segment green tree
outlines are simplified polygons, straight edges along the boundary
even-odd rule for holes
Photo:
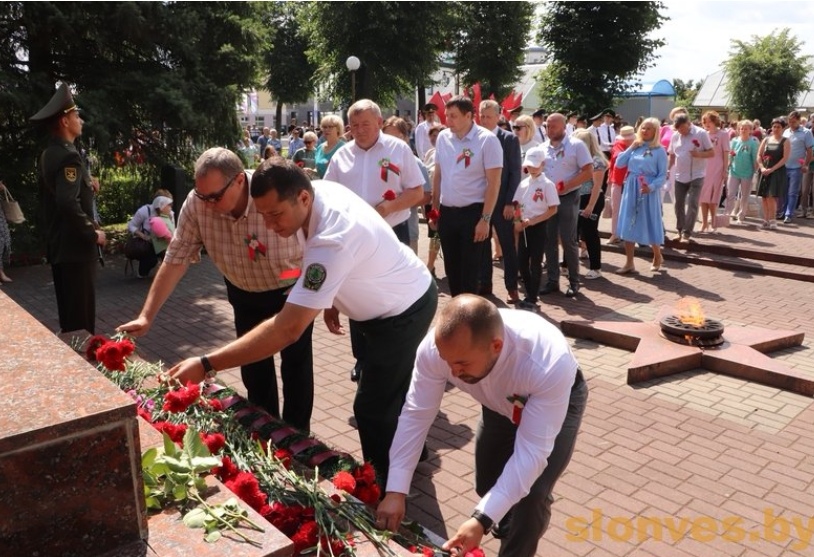
[[[337,104],[348,106],[351,89],[350,76],[345,64],[348,57],[353,55],[360,59],[361,67],[356,73],[356,99],[369,98],[382,105],[391,105],[397,96],[405,92],[414,90],[416,84],[425,82],[438,65],[439,56],[445,46],[446,34],[452,3],[379,1],[375,2],[309,2],[300,15],[300,22],[310,36],[311,44],[308,55],[318,68],[315,78],[328,86],[328,93]]]
[[[304,33],[296,15],[302,10],[303,4],[290,2],[276,2],[274,8],[266,15],[267,26],[274,35],[268,42],[264,51],[264,60],[268,75],[265,81],[265,86],[276,103],[276,120],[278,127],[282,121],[282,104],[287,103],[304,102],[314,91],[314,75],[318,67],[306,55],[310,47],[309,37]]]
[[[658,30],[667,18],[659,12],[665,8],[661,1],[625,2],[620,1],[596,2],[551,1],[547,3],[537,40],[549,51],[550,65],[540,77],[545,84],[541,97],[545,104],[567,103],[563,108],[586,111],[595,111],[612,105],[613,99],[635,87],[635,77],[652,65],[656,57],[655,51],[666,43],[661,39],[648,38],[652,31]]]
[[[520,66],[523,62],[524,50],[528,42],[534,11],[534,5],[528,1],[496,3],[490,2],[455,2],[454,19],[455,30],[451,42],[451,49],[454,55],[456,69],[462,83],[470,85],[480,82],[484,98],[493,93],[499,100],[511,91],[521,74]]]
[[[693,106],[694,101],[704,82],[703,80],[693,81],[695,80],[684,81],[678,78],[673,80],[673,87],[676,93],[675,102],[675,106],[682,106],[686,108],[693,119],[700,118],[700,109]]]
[[[728,60],[724,64],[727,74],[727,90],[732,108],[740,112],[746,117],[759,119],[763,122],[769,122],[773,118],[786,113],[795,106],[797,95],[807,87],[806,75],[811,70],[810,56],[802,56],[800,52],[802,43],[792,36],[789,29],[785,29],[765,36],[753,36],[750,42],[732,40],[733,50]]]
[[[230,2],[97,2],[93,3],[5,2],[0,5],[0,153],[0,177],[17,194],[31,218],[23,232],[34,234],[36,207],[35,160],[41,148],[42,136],[29,128],[28,120],[53,94],[55,83],[65,81],[75,88],[86,123],[82,141],[97,153],[102,162],[113,162],[115,153],[134,147],[139,153],[139,170],[145,194],[158,185],[159,169],[166,163],[188,165],[201,148],[216,144],[233,145],[239,131],[236,110],[238,92],[259,84],[260,48],[266,34],[262,25],[258,3]],[[15,250],[28,249],[19,229],[15,236]]]

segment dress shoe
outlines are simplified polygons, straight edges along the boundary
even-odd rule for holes
[[[579,291],[579,284],[570,284],[565,293],[565,297],[572,298],[576,296],[576,295]]]
[[[350,380],[353,382],[358,382],[359,379],[361,374],[361,370],[359,366],[358,365],[353,367],[350,373]]]
[[[547,283],[540,291],[540,295],[546,295],[550,294],[554,292],[559,292],[560,290],[558,284],[554,283]]]
[[[509,290],[508,292],[508,296],[506,300],[506,303],[512,304],[516,304],[520,302],[519,293],[517,290]]]

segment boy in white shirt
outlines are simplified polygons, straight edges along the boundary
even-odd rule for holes
[[[543,174],[546,154],[542,148],[537,147],[528,151],[523,162],[524,171],[530,175],[520,183],[513,199],[515,206],[515,231],[518,236],[518,260],[520,272],[525,288],[525,297],[518,307],[522,309],[536,310],[542,274],[542,260],[547,240],[546,227],[543,223],[556,213],[560,201],[555,184]],[[556,237],[550,240],[556,242]]]

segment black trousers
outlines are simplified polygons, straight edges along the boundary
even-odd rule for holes
[[[356,324],[352,320],[349,325],[350,331],[350,335],[352,354],[357,363],[355,366],[357,370],[364,370],[366,358],[367,350],[364,336]],[[405,245],[410,246],[408,221],[405,221],[392,227],[399,241]]]
[[[56,296],[60,328],[61,333],[84,330],[95,335],[95,285],[97,260],[86,262],[76,262],[52,264],[52,273]]]
[[[449,285],[450,293],[453,297],[462,293],[478,293],[480,273],[483,260],[483,253],[488,247],[489,237],[484,241],[478,242],[474,241],[475,228],[483,213],[483,203],[478,203],[463,207],[452,207],[441,205],[438,226],[438,231],[444,256],[444,266]]]
[[[524,300],[532,303],[537,301],[541,284],[542,270],[542,261],[548,236],[546,221],[528,227],[519,234],[518,247],[518,261],[520,273],[525,287],[525,295]],[[556,238],[551,239],[556,242]]]
[[[384,488],[389,465],[389,451],[396,429],[400,413],[410,384],[417,349],[427,332],[434,317],[437,306],[438,295],[435,281],[431,281],[429,288],[414,304],[397,316],[360,322],[353,321],[365,338],[367,349],[367,357],[364,369],[359,380],[353,406],[364,458],[372,463]]]
[[[313,324],[310,324],[297,341],[280,352],[280,373],[282,382],[283,404],[283,412],[280,414],[275,366],[273,357],[241,367],[241,378],[248,392],[249,401],[263,408],[270,414],[305,432],[310,431],[310,421],[313,407],[314,391],[312,342]],[[285,304],[287,288],[261,292],[250,292],[242,290],[224,279],[227,289],[228,300],[234,310],[236,334],[239,338],[262,322],[280,312]]]
[[[493,213],[491,221],[491,229],[496,233],[503,255],[504,279],[504,286],[509,292],[518,290],[517,276],[518,272],[518,255],[515,243],[514,224],[512,219],[505,219],[503,215],[503,205],[499,205]],[[481,285],[492,285],[493,267],[491,252],[488,246],[483,251],[483,261],[481,275]]]
[[[598,231],[599,218],[604,208],[605,202],[605,196],[603,191],[599,197],[591,214],[597,218],[586,218],[580,215],[578,218],[578,236],[585,242],[589,257],[590,265],[591,270],[601,270],[601,243]],[[580,196],[580,212],[586,207],[590,200],[590,194]]]
[[[545,469],[532,485],[529,493],[512,507],[509,513],[501,521],[501,526],[508,525],[508,534],[501,542],[498,557],[531,557],[535,555],[538,543],[550,523],[553,488],[571,460],[578,432],[587,402],[588,388],[582,373],[578,370],[571,392],[566,417],[556,438]],[[477,494],[482,497],[495,485],[506,463],[514,452],[517,427],[509,419],[482,406],[482,415],[477,428],[475,452],[475,478]]]

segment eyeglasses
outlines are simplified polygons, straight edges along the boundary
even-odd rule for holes
[[[196,197],[206,203],[216,203],[220,201],[223,197],[228,189],[232,184],[237,176],[237,174],[228,181],[224,187],[217,192],[212,194],[204,195],[200,193],[196,190],[193,190]]]

